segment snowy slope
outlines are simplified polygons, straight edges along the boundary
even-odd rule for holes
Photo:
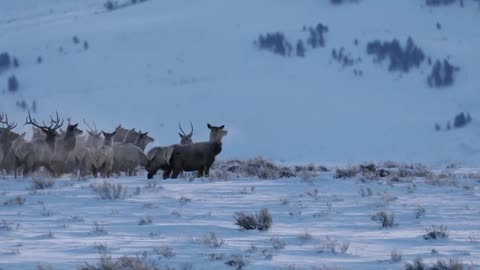
[[[207,140],[206,123],[225,124],[229,131],[221,158],[243,158],[261,155],[272,159],[293,162],[316,162],[339,163],[373,160],[392,160],[429,163],[434,166],[456,161],[471,165],[480,163],[480,147],[477,143],[480,100],[476,62],[480,36],[478,8],[468,1],[465,7],[429,8],[416,1],[365,0],[357,4],[333,6],[327,1],[306,0],[301,2],[284,0],[244,1],[207,0],[203,1],[183,0],[151,1],[106,13],[102,1],[45,1],[1,1],[0,48],[19,58],[21,68],[0,74],[0,84],[3,91],[8,75],[13,73],[19,78],[21,89],[18,95],[3,94],[0,103],[2,111],[7,111],[18,121],[23,122],[25,112],[14,107],[17,101],[24,99],[30,104],[34,99],[38,105],[38,118],[43,119],[56,110],[76,121],[86,118],[96,120],[100,127],[109,131],[119,124],[149,131],[155,136],[157,146],[178,142],[177,125],[192,120],[195,126],[194,140]],[[432,59],[450,57],[452,62],[461,68],[454,87],[443,89],[430,89],[425,82],[430,69],[425,62],[418,70],[408,74],[388,73],[385,64],[374,64],[365,51],[366,43],[374,39],[385,40],[397,38],[404,44],[410,35]],[[307,51],[307,58],[284,58],[255,48],[253,42],[261,33],[282,31],[294,41],[304,35],[302,26],[315,26],[319,21],[331,29],[326,35],[326,48]],[[355,77],[351,68],[344,68],[331,60],[330,49],[342,47],[364,60],[355,67],[364,70],[364,77]],[[434,132],[434,124],[438,122],[443,126],[461,111],[470,112],[474,122],[465,128],[448,132]],[[81,40],[77,46],[71,41],[74,34]],[[443,25],[441,32],[434,27],[437,21]],[[82,41],[88,41],[89,49],[83,50]],[[44,60],[40,65],[35,62],[39,55]],[[358,47],[352,43],[356,37],[360,43]]]

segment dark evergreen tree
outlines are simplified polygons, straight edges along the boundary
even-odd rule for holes
[[[299,57],[305,57],[305,48],[302,40],[298,40],[297,42],[296,49],[296,55]]]

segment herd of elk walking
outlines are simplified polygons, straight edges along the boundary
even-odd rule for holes
[[[222,139],[227,133],[223,126],[206,125],[210,130],[210,141],[193,143],[193,126],[190,121],[191,131],[187,135],[179,124],[180,143],[161,147],[155,147],[145,153],[146,146],[155,140],[147,134],[149,133],[124,128],[120,125],[112,132],[99,131],[93,121],[90,126],[84,119],[83,121],[87,129],[86,133],[78,127],[78,123],[73,124],[68,121],[66,129],[62,129],[64,122],[56,112],[55,117],[50,116],[50,121],[47,125],[44,120],[40,125],[28,112],[25,123],[32,126],[33,132],[30,142],[25,138],[26,132],[19,134],[13,131],[18,125],[8,120],[8,114],[0,114],[0,172],[16,176],[20,171],[24,177],[32,174],[42,168],[55,177],[70,173],[84,177],[90,175],[95,177],[110,178],[112,174],[132,176],[142,167],[146,169],[149,180],[160,170],[164,171],[163,178],[177,178],[182,171],[197,171],[199,177],[209,174],[209,170],[218,154],[222,151]]]

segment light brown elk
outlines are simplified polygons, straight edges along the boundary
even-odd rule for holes
[[[82,177],[87,175],[91,169],[91,158],[96,151],[102,146],[103,142],[102,134],[97,129],[95,122],[92,121],[92,127],[84,119],[83,121],[87,128],[87,137],[86,141],[77,142],[74,149],[72,153],[69,157],[69,161],[73,166],[73,171],[76,175],[77,173]]]
[[[34,163],[33,165],[25,166],[24,170],[24,174],[29,173],[30,171],[34,172],[42,166],[49,171],[52,175],[56,175],[50,164],[55,149],[57,137],[58,135],[57,130],[62,127],[63,123],[63,119],[60,119],[57,111],[55,119],[50,116],[50,125],[45,124],[45,122],[42,122],[43,125],[38,124],[36,120],[31,117],[30,111],[28,111],[28,115],[26,119],[25,124],[26,126],[28,124],[38,128],[46,135],[45,139],[38,139],[32,140],[33,147]]]
[[[99,172],[102,178],[110,178],[112,173],[114,159],[113,158],[113,137],[116,133],[116,131],[109,133],[102,131],[104,138],[104,144],[97,150],[92,154],[91,161],[91,165],[92,173],[96,178]]]

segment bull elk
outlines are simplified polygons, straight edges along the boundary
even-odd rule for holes
[[[156,161],[157,163],[152,162],[147,170],[149,171],[147,176],[150,180],[159,168],[160,169],[164,170],[163,178],[168,178],[171,173],[171,178],[177,178],[180,172],[185,171],[197,171],[199,177],[208,176],[211,165],[213,164],[217,155],[221,153],[222,149],[222,138],[227,135],[227,130],[224,129],[224,125],[218,127],[207,124],[207,126],[210,130],[210,141],[206,142],[202,142],[185,145],[176,145],[168,151],[171,153],[160,152],[154,153],[152,161]],[[167,158],[168,163],[161,159],[162,158]]]
[[[73,161],[70,156],[76,154],[73,152],[77,143],[77,136],[81,135],[84,132],[78,128],[78,124],[71,124],[69,123],[66,130],[60,139],[57,139],[55,149],[51,161],[51,166],[55,171],[59,175],[72,170],[75,166]]]
[[[56,141],[58,135],[57,130],[61,128],[63,124],[63,119],[60,119],[57,111],[55,120],[51,115],[50,118],[50,125],[47,125],[43,120],[42,123],[43,125],[38,124],[36,120],[31,117],[30,111],[28,111],[28,115],[26,119],[25,124],[26,126],[28,124],[40,129],[45,135],[45,139],[40,139],[32,140],[33,147],[34,165],[25,166],[24,170],[24,174],[37,169],[43,166],[53,175],[56,175],[50,164],[54,151],[55,151]]]
[[[8,121],[8,115],[2,113],[0,116],[0,124],[2,124],[2,127],[0,127],[0,171],[11,172],[9,171],[14,170],[15,158],[12,149],[12,142],[20,136],[22,136],[12,131],[17,127],[17,124]]]
[[[198,177],[208,176],[210,168],[214,162],[217,155],[221,153],[222,149],[222,138],[227,135],[228,131],[224,129],[224,125],[218,127],[207,124],[207,126],[210,130],[210,141],[206,142],[202,142],[181,146],[176,146],[172,154],[170,161],[172,172],[171,178],[176,179],[181,171],[198,171]]]

